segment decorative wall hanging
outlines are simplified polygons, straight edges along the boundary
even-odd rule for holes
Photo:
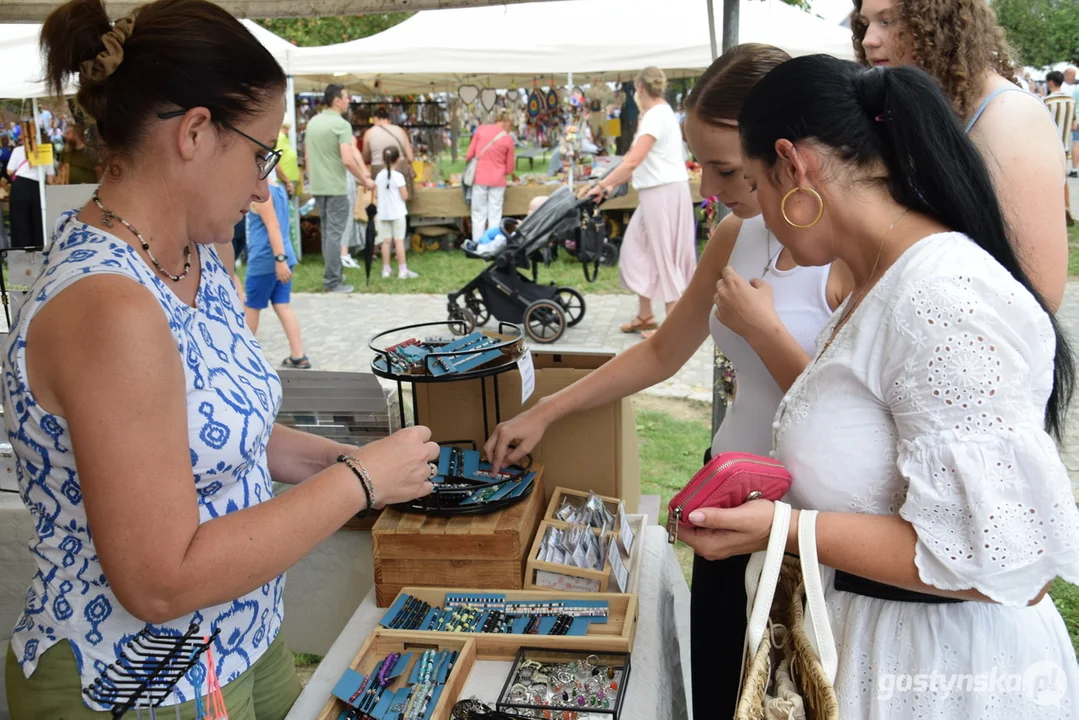
[[[507,91],[505,96],[508,103],[516,104],[521,100],[521,94],[516,88],[512,88]]]
[[[490,111],[495,107],[497,99],[497,94],[494,88],[487,87],[482,90],[479,95],[480,103],[485,110]]]
[[[597,99],[591,99],[589,106],[591,112],[600,112],[602,109],[602,104],[601,100]]]
[[[534,90],[529,94],[528,107],[528,114],[533,119],[538,117],[545,107],[544,101],[538,90]]]
[[[463,85],[458,88],[458,97],[465,105],[471,105],[476,100],[480,93],[479,88],[473,85]]]
[[[547,92],[545,97],[546,103],[548,109],[556,109],[559,107],[560,101],[559,95],[557,91],[553,86]]]

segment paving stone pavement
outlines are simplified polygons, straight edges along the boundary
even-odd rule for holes
[[[300,321],[306,351],[315,369],[335,371],[368,371],[374,353],[367,348],[371,338],[380,332],[404,325],[446,320],[446,297],[441,295],[351,295],[293,294],[292,305]],[[636,315],[636,297],[625,295],[592,295],[586,297],[586,313],[579,325],[568,329],[562,339],[550,347],[612,350],[621,352],[640,340],[639,334],[622,334],[618,327]],[[711,402],[712,345],[710,341],[703,345],[677,375],[649,390],[651,394]],[[260,323],[259,340],[268,356],[276,362],[288,355],[288,346],[280,325],[270,311],[264,311]],[[489,321],[487,327],[495,328],[495,321]]]

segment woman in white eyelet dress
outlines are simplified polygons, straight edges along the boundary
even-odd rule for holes
[[[796,479],[787,498],[793,506],[833,512],[901,515],[917,530],[916,561],[922,580],[944,590],[974,588],[997,601],[932,604],[886,601],[833,589],[833,571],[825,567],[826,596],[840,657],[836,687],[843,718],[1072,718],[1079,712],[1079,674],[1067,630],[1050,597],[1029,608],[1023,605],[1059,573],[1074,572],[1077,544],[1075,501],[1054,444],[1042,428],[1044,409],[1053,383],[1054,336],[1047,317],[1032,297],[1000,265],[961,234],[926,237],[905,252],[872,289],[832,343],[793,385],[777,411],[775,454]],[[845,308],[841,308],[820,336],[827,339]],[[926,689],[917,692],[919,676]],[[1043,480],[1024,484],[1023,477]]]

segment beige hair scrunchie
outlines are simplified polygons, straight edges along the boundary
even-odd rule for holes
[[[106,48],[93,59],[85,61],[81,64],[81,75],[84,79],[95,82],[103,82],[114,72],[123,60],[123,45],[132,32],[134,24],[134,18],[129,16],[120,19],[115,22],[111,30],[104,34],[101,39]]]

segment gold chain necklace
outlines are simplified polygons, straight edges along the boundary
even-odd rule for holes
[[[893,228],[911,211],[908,207],[889,227],[881,237],[876,257],[870,273],[867,278],[866,285],[856,299],[849,304],[847,309],[836,325],[818,357],[822,357],[833,343],[840,331],[875,284],[869,282],[876,272],[882,252],[884,241]]]

